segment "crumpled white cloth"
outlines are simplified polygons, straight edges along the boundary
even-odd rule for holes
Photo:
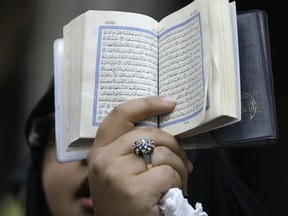
[[[160,210],[163,216],[208,216],[208,214],[207,213],[203,211],[202,204],[200,203],[196,203],[195,208],[195,209],[189,204],[187,199],[185,199],[183,195],[181,190],[177,188],[171,188],[163,195],[159,202],[159,204]]]

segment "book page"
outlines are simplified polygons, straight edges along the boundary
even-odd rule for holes
[[[87,146],[80,149],[78,147],[77,152],[67,151],[68,144],[70,143],[68,125],[70,125],[70,117],[69,119],[70,112],[66,112],[69,110],[69,105],[70,104],[63,102],[67,100],[67,93],[69,93],[69,88],[68,90],[66,84],[67,78],[65,77],[64,64],[64,42],[62,38],[59,38],[54,41],[53,47],[54,51],[53,50],[54,64],[54,74],[55,96],[55,131],[56,153],[58,162],[66,162],[76,160],[80,160],[86,157],[88,150]]]
[[[218,99],[218,101],[214,101],[214,104],[222,104],[221,112],[225,113],[230,116],[238,120],[240,108],[239,110],[240,102],[239,95],[239,91],[240,93],[239,65],[237,65],[238,53],[238,48],[235,44],[235,40],[238,44],[237,34],[233,34],[233,19],[235,19],[236,13],[236,6],[235,1],[227,4],[227,0],[209,0],[209,23],[211,23],[211,47],[212,57],[214,64],[215,68],[213,71],[214,75],[219,77],[219,86],[221,86],[221,98]],[[218,102],[220,99],[221,103]],[[237,26],[237,22],[235,25]]]
[[[237,34],[236,11],[235,1],[230,3],[226,0],[208,0],[208,15],[210,35],[211,63],[211,72],[209,77],[208,96],[205,119],[203,121],[200,125],[193,129],[192,133],[188,132],[182,134],[177,138],[183,138],[215,129],[237,122],[241,120],[240,84],[240,77],[238,60],[239,56],[237,42],[238,44]]]
[[[157,33],[158,23],[157,21],[147,16],[133,13],[105,11],[90,11],[85,18],[85,23],[83,45],[82,73],[81,84],[82,82],[81,120],[80,137],[89,138],[94,138],[98,127],[103,120],[115,106],[128,100],[143,97],[155,96],[158,92],[158,37]],[[151,118],[141,124],[157,126],[157,117]]]
[[[98,126],[107,115],[111,111],[115,105],[119,104],[131,99],[142,97],[156,96],[158,92],[158,60],[158,39],[156,34],[150,31],[145,31],[144,29],[138,28],[118,26],[100,26],[99,31],[96,66],[96,74],[94,98],[94,102],[93,125]],[[154,118],[154,125],[156,125],[156,118]]]
[[[159,89],[160,95],[172,95],[177,101],[177,105],[174,111],[167,115],[160,118],[160,127],[164,130],[168,131],[174,135],[182,132],[188,129],[198,126],[203,120],[205,116],[205,112],[207,97],[207,88],[210,65],[210,53],[208,48],[209,44],[209,31],[207,17],[206,1],[196,1],[167,17],[160,22],[159,49]],[[177,124],[177,128],[172,126]]]
[[[212,71],[208,88],[209,102],[205,120],[202,122],[203,126],[199,131],[204,131],[210,128],[214,124],[214,128],[222,127],[228,124],[239,121],[241,119],[240,84],[239,60],[237,31],[236,10],[236,5],[234,1],[228,4],[226,0],[208,0],[210,1],[208,9],[211,39],[211,53]],[[223,113],[230,118],[235,118],[235,120],[231,120],[222,118],[223,114]],[[220,116],[222,119],[216,119]],[[210,122],[214,119],[214,123]]]

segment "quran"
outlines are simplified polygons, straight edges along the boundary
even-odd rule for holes
[[[176,99],[177,103],[175,109],[166,115],[150,117],[142,122],[137,123],[138,127],[156,126],[180,139],[186,138],[241,121],[241,109],[239,63],[236,10],[235,2],[230,3],[226,0],[196,0],[183,8],[165,17],[159,21],[145,15],[130,12],[90,10],[78,16],[63,27],[63,38],[55,40],[54,48],[55,109],[57,160],[63,162],[84,159],[95,137],[98,127],[102,121],[116,105],[135,98],[159,95],[170,95]]]

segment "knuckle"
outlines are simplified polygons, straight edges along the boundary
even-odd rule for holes
[[[115,186],[115,183],[116,185],[118,181],[117,180],[119,177],[119,172],[117,168],[115,166],[107,164],[107,161],[103,160],[101,156],[94,158],[93,162],[89,168],[90,169],[89,171],[90,173],[93,172],[93,174],[97,179],[103,183],[103,185],[110,188]]]
[[[135,188],[131,188],[129,187],[125,190],[124,194],[124,198],[128,201],[133,201],[138,198],[140,194],[136,192],[138,191],[135,190]]]
[[[141,101],[144,105],[149,107],[151,103],[150,102],[149,98],[140,98]]]
[[[146,131],[144,132],[153,137],[158,135],[159,131],[160,130],[156,127],[155,127],[149,126],[151,127],[146,127],[142,130]]]
[[[151,107],[153,107],[151,101],[152,100],[148,97],[149,98],[141,98],[139,99],[142,105],[143,108],[144,106],[143,112],[144,112],[146,116],[150,116],[151,114]]]
[[[158,156],[162,155],[160,156],[164,158],[169,158],[173,157],[173,153],[174,154],[169,148],[163,146],[159,146],[158,148],[157,146],[157,156]]]
[[[103,180],[106,186],[110,186],[116,183],[117,181],[117,177],[119,176],[117,172],[117,170],[116,170],[111,167],[107,169],[105,169],[103,176]]]
[[[102,155],[99,149],[93,149],[93,152],[92,150],[88,152],[87,156],[87,160],[89,167],[89,169],[95,173],[95,174],[99,173],[101,169],[103,169],[104,164],[105,166],[105,157],[103,153]]]
[[[110,111],[110,115],[119,116],[120,116],[124,113],[124,109],[122,104],[121,104],[114,106],[111,112]]]
[[[162,174],[164,174],[169,177],[171,177],[175,176],[176,172],[172,167],[168,165],[164,165],[161,170]]]
[[[180,188],[181,184],[181,178],[178,172],[170,166],[168,165],[164,166],[163,165],[162,173],[160,173],[164,176],[166,176],[166,178],[173,179],[174,179],[177,184],[177,186],[179,186]]]

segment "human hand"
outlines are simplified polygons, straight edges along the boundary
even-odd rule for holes
[[[95,214],[98,216],[109,216],[113,215],[122,216],[133,216],[137,215],[142,216],[159,216],[160,214],[158,203],[163,193],[172,187],[177,187],[183,190],[184,195],[187,193],[187,179],[188,173],[192,171],[192,165],[188,160],[184,150],[173,136],[155,127],[135,128],[134,123],[142,121],[149,116],[167,113],[175,107],[175,101],[168,97],[148,97],[150,98],[132,100],[115,107],[99,127],[94,143],[88,155],[87,159],[89,170],[89,180],[90,188]],[[148,169],[142,158],[135,155],[131,149],[133,143],[140,138],[152,139],[156,145],[152,158],[152,168]]]

